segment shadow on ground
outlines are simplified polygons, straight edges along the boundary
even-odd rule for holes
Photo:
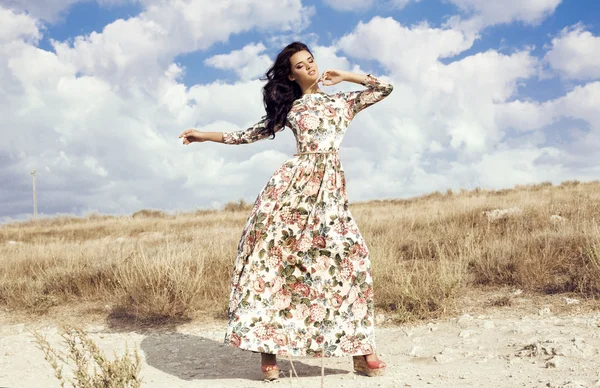
[[[179,318],[156,316],[140,317],[132,313],[127,308],[117,307],[112,309],[111,313],[106,318],[106,322],[111,331],[120,333],[133,332],[141,334],[145,334],[157,332],[164,332],[175,331],[181,325],[191,322],[191,318]]]
[[[141,348],[145,354],[147,364],[164,372],[184,380],[207,379],[241,379],[258,380],[262,379],[262,373],[260,369],[260,354],[238,349],[210,339],[181,333],[156,333],[149,335],[141,341]],[[292,359],[293,363],[299,377],[320,376],[322,367],[307,364],[297,359]],[[290,363],[284,359],[278,359],[278,363],[283,373],[289,377]],[[342,374],[348,374],[351,370],[325,368],[325,375]]]

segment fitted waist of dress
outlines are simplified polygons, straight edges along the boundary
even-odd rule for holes
[[[308,154],[324,154],[329,153],[336,154],[339,152],[336,150],[321,150],[317,151],[308,151],[300,152],[293,155],[296,156]]]

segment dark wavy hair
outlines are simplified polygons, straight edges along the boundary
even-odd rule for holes
[[[296,41],[286,46],[277,56],[274,63],[261,80],[267,81],[263,88],[263,98],[266,114],[263,118],[266,123],[265,129],[274,139],[276,126],[285,126],[287,116],[294,101],[302,96],[302,91],[299,85],[294,81],[289,80],[288,76],[291,72],[290,57],[296,53],[305,50],[312,54],[308,47],[303,43]]]

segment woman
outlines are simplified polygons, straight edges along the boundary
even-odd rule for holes
[[[271,380],[279,377],[276,355],[325,357],[353,355],[354,369],[370,376],[382,374],[386,366],[375,354],[373,287],[368,249],[348,207],[344,172],[337,153],[348,125],[358,112],[384,98],[392,92],[393,86],[371,75],[361,75],[339,70],[327,70],[320,77],[316,62],[307,46],[295,41],[283,49],[267,73],[263,94],[266,114],[260,122],[245,130],[224,133],[187,130],[179,134],[184,143],[211,141],[234,145],[251,143],[269,137],[289,126],[296,139],[298,153],[284,162],[272,176],[258,195],[242,232],[232,277],[229,307],[229,322],[224,342],[232,346],[261,353],[264,378]],[[365,85],[365,90],[327,94],[319,89],[319,81],[327,87],[344,81]]]

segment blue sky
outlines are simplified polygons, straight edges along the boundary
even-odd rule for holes
[[[595,147],[600,144],[600,116],[594,106],[600,102],[600,2],[585,0],[538,0],[529,3],[508,0],[500,7],[486,0],[284,0],[239,0],[223,0],[219,8],[211,1],[187,0],[178,3],[184,10],[157,0],[70,0],[57,4],[36,0],[13,0],[0,6],[0,45],[0,69],[8,76],[0,79],[0,115],[5,145],[0,148],[2,193],[1,219],[26,218],[31,214],[30,169],[38,169],[41,214],[129,213],[147,207],[172,211],[221,206],[226,202],[243,198],[251,202],[270,175],[295,150],[292,133],[283,133],[278,139],[238,148],[214,144],[182,148],[175,136],[188,126],[210,131],[238,130],[254,123],[263,115],[259,78],[284,44],[296,39],[309,43],[322,70],[331,67],[375,73],[393,83],[396,91],[384,102],[360,114],[347,135],[341,150],[349,179],[348,194],[351,201],[412,196],[449,188],[499,188],[548,180],[557,183],[566,179],[596,180],[600,175]],[[211,58],[250,49],[235,61],[212,65]],[[26,142],[28,135],[40,141]]]

